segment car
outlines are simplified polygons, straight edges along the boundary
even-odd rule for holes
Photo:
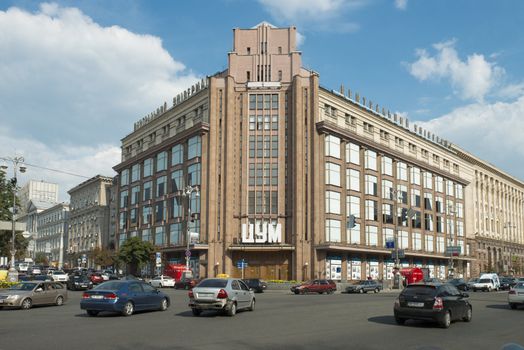
[[[345,291],[347,292],[345,293],[364,293],[371,292],[377,293],[381,290],[383,289],[381,284],[377,281],[373,280],[363,280],[361,281],[356,281],[352,284],[346,287]]]
[[[85,290],[93,288],[93,284],[89,278],[85,275],[72,275],[67,282],[67,288],[71,290]]]
[[[66,302],[68,297],[66,288],[61,283],[50,281],[29,281],[27,282],[20,282],[7,289],[0,291],[0,307],[12,307],[24,309],[29,309],[35,305],[40,305],[53,304],[59,306]]]
[[[481,279],[477,278],[470,278],[467,282],[467,286],[469,290],[472,290],[473,289],[473,285],[479,281]]]
[[[34,281],[53,281],[52,277],[48,275],[43,275],[44,274],[40,275],[35,275],[30,278]]]
[[[515,309],[520,305],[524,305],[524,281],[520,281],[522,282],[517,282],[516,285],[511,288],[508,294],[508,302],[511,309]]]
[[[517,284],[517,280],[515,278],[509,277],[504,277],[500,279],[500,289],[503,290],[509,290]]]
[[[98,284],[104,282],[104,280],[101,274],[99,273],[94,273],[94,272],[88,275],[88,276],[92,283],[94,284]]]
[[[125,316],[130,316],[136,311],[153,310],[166,311],[170,305],[170,299],[167,295],[145,282],[136,280],[116,280],[104,282],[94,288],[83,293],[80,303],[80,308],[85,311],[90,316],[96,316],[101,312],[114,312],[119,313]]]
[[[67,282],[69,279],[69,277],[64,271],[60,270],[53,270],[48,273],[48,274],[54,281],[59,282]]]
[[[189,305],[194,316],[199,316],[204,310],[216,310],[225,313],[229,316],[234,316],[238,310],[245,309],[249,311],[254,311],[256,302],[254,293],[241,279],[235,278],[208,278],[202,280],[198,285],[188,292],[189,300]]]
[[[472,288],[475,293],[478,290],[487,291],[489,292],[496,289],[495,284],[493,280],[489,278],[481,278],[480,280],[475,283],[474,283]]]
[[[291,287],[291,291],[296,294],[318,293],[320,294],[324,293],[328,294],[332,294],[337,289],[336,284],[331,280],[319,279],[305,282],[299,285],[293,286]]]
[[[175,285],[175,281],[172,277],[168,276],[166,276],[160,275],[162,276],[157,276],[150,280],[149,283],[154,287],[160,288],[165,287],[174,287]]]
[[[409,319],[434,321],[444,328],[448,328],[453,320],[462,320],[469,323],[472,319],[472,306],[468,300],[469,294],[459,291],[454,285],[438,283],[417,283],[406,286],[394,302],[394,317],[397,324],[402,325]]]
[[[461,291],[468,291],[469,289],[468,285],[464,279],[460,278],[454,278],[456,279],[451,279],[446,282],[450,284],[451,284]]]
[[[252,279],[244,279],[244,281],[250,289],[251,288],[256,293],[263,293],[267,288],[267,283],[263,280],[256,278]]]
[[[175,282],[175,288],[178,289],[182,289],[189,290],[195,287],[199,282],[199,280],[195,279],[185,278],[183,278]]]
[[[37,266],[34,266],[29,269],[28,270],[28,274],[34,275],[38,275],[42,274],[42,270],[41,268]]]

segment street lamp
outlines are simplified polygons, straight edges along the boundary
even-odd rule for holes
[[[394,235],[395,261],[394,272],[396,272],[394,275],[394,289],[400,289],[400,274],[399,276],[400,266],[399,252],[398,245],[399,247],[398,230],[398,206],[397,202],[402,199],[402,196],[399,196],[399,190],[392,188],[390,188],[390,194],[393,200],[393,211]],[[401,217],[402,219],[402,214]]]
[[[512,234],[511,229],[513,228],[517,228],[517,226],[516,225],[511,223],[512,222],[507,222],[505,223],[504,224],[503,229],[508,229],[509,231],[509,235],[507,241],[510,242],[510,245],[512,244],[511,239],[512,238],[511,235]],[[508,274],[512,275],[513,274],[512,269],[513,269],[512,265],[513,253],[513,247],[511,246],[509,248],[509,259],[508,270]]]
[[[450,261],[449,274],[452,279],[454,276],[454,264],[453,257],[455,253],[454,249],[455,245],[455,232],[454,227],[456,223],[456,218],[457,212],[455,208],[451,205],[448,205],[448,216],[449,214],[453,215],[453,223],[449,218],[449,235],[448,240],[452,241],[451,242],[451,245],[453,248],[450,255]],[[453,230],[453,234],[452,236],[452,232]]]
[[[186,250],[185,254],[186,264],[186,272],[189,271],[190,251],[190,231],[189,224],[191,217],[191,205],[190,207],[191,196],[194,192],[196,197],[200,196],[199,195],[199,190],[198,186],[187,185],[183,190],[182,196],[187,197],[187,215],[186,228],[187,232],[186,237]]]
[[[8,280],[12,282],[18,281],[18,273],[15,267],[15,260],[16,248],[15,244],[16,234],[16,222],[15,218],[16,208],[16,202],[17,180],[17,170],[19,169],[20,173],[25,173],[26,167],[20,164],[24,163],[24,157],[19,157],[9,158],[2,158],[13,163],[13,173],[14,175],[12,179],[13,192],[12,213],[12,239],[11,256],[11,260]],[[3,164],[0,168],[3,171],[7,170],[8,167]]]

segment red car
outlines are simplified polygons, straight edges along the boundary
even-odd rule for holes
[[[291,291],[296,294],[316,293],[323,294],[321,293],[331,294],[335,292],[337,288],[335,282],[331,280],[320,279],[318,280],[314,280],[305,282],[300,285],[295,286],[291,287]]]
[[[104,282],[104,280],[100,273],[92,273],[89,277],[90,281],[94,284],[98,284]]]

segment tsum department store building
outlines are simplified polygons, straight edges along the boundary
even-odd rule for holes
[[[134,131],[122,139],[122,162],[114,167],[118,173],[119,223],[117,228],[120,246],[128,237],[136,236],[153,243],[162,254],[163,261],[184,263],[187,244],[189,238],[190,265],[196,276],[209,277],[221,273],[240,276],[239,261],[247,262],[245,276],[269,279],[296,280],[324,277],[339,280],[373,278],[390,279],[394,263],[385,243],[398,233],[398,245],[407,254],[401,266],[428,266],[434,277],[446,276],[449,259],[445,255],[445,246],[462,246],[462,255],[455,258],[455,270],[467,276],[471,252],[466,226],[466,192],[468,168],[449,148],[411,131],[397,120],[368,108],[366,103],[320,87],[318,74],[301,67],[301,52],[296,50],[296,28],[276,28],[264,22],[252,29],[234,29],[234,46],[228,57],[228,69],[207,78],[175,97],[171,108],[164,105],[135,124]],[[347,228],[348,218],[352,215],[356,218],[354,227]],[[184,190],[188,185],[197,190],[185,197]]]

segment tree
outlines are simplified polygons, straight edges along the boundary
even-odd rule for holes
[[[104,267],[111,266],[115,264],[116,257],[114,251],[112,251],[105,249],[95,248],[97,249],[94,249],[92,253],[91,252],[93,258],[96,265],[99,265]]]
[[[7,180],[4,172],[0,170],[0,221],[5,221],[12,222],[13,192],[17,185],[14,179]],[[0,256],[11,256],[12,238],[12,230],[7,230],[5,231],[0,231]],[[28,240],[23,237],[21,233],[16,233],[15,240],[16,258],[19,259],[25,256],[26,251],[28,244]],[[15,211],[19,211],[19,206],[18,199],[16,199],[15,206]]]
[[[124,242],[120,248],[118,255],[118,259],[122,262],[129,266],[129,272],[132,274],[136,274],[138,270],[142,265],[150,260],[155,248],[153,246],[150,242],[143,241],[138,237],[133,237],[128,239]]]
[[[39,252],[37,254],[36,252],[35,258],[34,260],[35,264],[42,265],[46,266],[49,265],[49,261],[45,253]]]

